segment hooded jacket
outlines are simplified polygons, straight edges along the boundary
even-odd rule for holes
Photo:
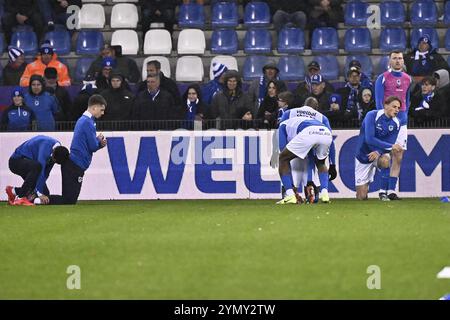
[[[30,77],[33,75],[37,75],[44,76],[44,72],[47,67],[52,67],[57,70],[58,80],[58,85],[63,86],[71,86],[71,81],[68,70],[67,66],[62,63],[58,61],[57,54],[54,52],[52,58],[48,65],[45,65],[42,61],[41,56],[38,56],[35,61],[27,65],[23,74],[20,81],[20,86],[25,87],[29,86],[30,82]]]
[[[56,126],[55,125],[55,115],[59,112],[59,108],[58,103],[55,97],[45,91],[44,84],[44,80],[41,76],[37,75],[33,75],[30,79],[29,90],[24,95],[24,101],[27,106],[34,112],[36,118],[37,126],[37,131],[54,131]],[[31,88],[31,83],[35,80],[41,81],[42,87],[42,91],[37,95],[33,94]]]
[[[130,120],[134,101],[134,95],[130,91],[125,88],[124,81],[125,81],[123,76],[115,74],[110,78],[120,77],[122,81],[119,88],[115,89],[110,85],[108,89],[103,90],[100,94],[104,97],[107,103],[107,107],[104,116],[99,121],[109,121],[126,120]]]

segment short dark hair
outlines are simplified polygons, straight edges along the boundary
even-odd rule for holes
[[[62,146],[57,146],[53,151],[53,157],[55,161],[57,164],[61,164],[68,160],[69,158],[69,151],[66,147]]]
[[[403,54],[403,51],[396,49],[398,50],[394,50],[389,53],[389,59],[395,52],[395,54],[399,54],[399,53]]]
[[[289,91],[284,91],[278,94],[278,99],[283,101],[287,103],[288,106],[292,104],[294,100],[294,95]]]
[[[398,101],[400,103],[400,107],[402,106],[402,102],[400,98],[396,96],[390,96],[385,99],[384,104],[389,104],[393,102],[394,101]]]
[[[426,83],[430,84],[431,85],[436,86],[437,84],[437,79],[435,77],[431,76],[426,76],[428,77],[424,77],[421,82],[422,85]]]
[[[94,105],[101,104],[99,105],[104,105],[106,108],[107,103],[104,97],[99,94],[94,94],[89,98],[88,103],[88,107],[90,107]]]
[[[156,69],[160,70],[161,68],[161,63],[157,60],[152,60],[148,62],[147,61],[147,66],[152,65],[153,65],[157,68]]]
[[[318,100],[314,97],[309,97],[305,100],[304,105],[307,106],[308,106],[316,110],[318,110],[319,106]]]

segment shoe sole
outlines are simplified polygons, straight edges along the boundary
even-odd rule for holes
[[[15,197],[11,190],[13,188],[9,186],[8,185],[5,189],[5,191],[8,197],[8,202],[10,205],[14,205],[13,202],[14,204]]]

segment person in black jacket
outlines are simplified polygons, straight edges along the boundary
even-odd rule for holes
[[[183,113],[184,113],[183,117],[186,121],[183,127],[187,129],[193,129],[194,121],[203,121],[204,118],[206,118],[206,114],[208,110],[208,106],[206,106],[203,102],[200,87],[198,84],[190,84],[183,95],[184,107]]]
[[[19,86],[21,77],[24,72],[27,65],[25,58],[24,51],[21,49],[13,46],[9,46],[8,49],[9,62],[8,63],[3,70],[3,86]]]
[[[90,97],[94,94],[99,94],[100,92],[96,86],[95,80],[91,79],[92,78],[88,78],[83,81],[83,86],[78,95],[74,98],[72,110],[70,117],[70,121],[75,121],[80,118],[83,113],[86,109]]]
[[[424,78],[421,82],[421,91],[414,94],[411,99],[411,105],[409,110],[409,114],[413,117],[415,122],[418,124],[428,121],[436,120],[442,117],[445,117],[445,101],[443,96],[436,89],[436,79],[430,76]]]
[[[285,84],[277,80],[272,80],[268,82],[267,89],[267,93],[260,106],[258,110],[257,116],[256,118],[264,123],[263,128],[277,128],[277,119],[279,107],[278,104],[278,94],[281,93],[283,88],[285,88]]]
[[[103,90],[101,94],[107,102],[108,107],[104,115],[101,119],[101,122],[105,121],[109,121],[103,128],[105,130],[129,130],[128,122],[131,118],[134,101],[134,96],[131,91],[127,90],[124,85],[124,77],[116,72],[111,75],[111,84],[110,88]],[[111,123],[110,121],[121,121],[120,123]]]
[[[307,8],[305,1],[281,0],[270,0],[266,2],[269,4],[269,5],[275,28],[279,31],[281,29],[285,26],[294,26],[303,29],[305,29],[307,18],[306,16]]]
[[[170,93],[160,87],[160,78],[156,75],[149,74],[147,77],[147,89],[138,93],[133,108],[133,120],[152,120],[157,122],[151,122],[150,127],[145,127],[145,129],[171,129],[175,127],[173,122],[167,121],[168,120],[180,120],[180,109],[175,105],[173,97]],[[143,124],[141,123],[137,123],[136,129],[143,129]]]
[[[2,116],[0,122],[0,131],[27,131],[31,130],[32,123],[35,119],[34,113],[29,107],[25,105],[24,100],[24,95],[21,87],[18,86],[13,89],[11,96],[12,96],[12,104],[8,108],[3,111]]]
[[[52,67],[47,67],[44,72],[45,87],[45,91],[49,92],[50,94],[55,96],[58,101],[59,107],[60,107],[60,111],[56,117],[56,121],[70,121],[70,117],[72,106],[72,101],[70,95],[67,90],[63,87],[58,85],[58,79],[57,70]]]
[[[160,81],[160,87],[169,92],[173,96],[175,104],[180,107],[184,102],[181,98],[180,91],[179,93],[178,87],[175,81],[170,78],[166,77],[161,70],[161,63],[157,60],[152,60],[147,62],[146,69],[147,67],[147,74],[155,75],[159,75]],[[147,80],[143,80],[138,86],[137,92],[139,92],[147,89]]]
[[[143,35],[145,38],[145,34],[149,29],[151,23],[155,22],[164,23],[164,28],[172,34],[173,30],[173,26],[175,22],[175,9],[178,1],[174,0],[140,0],[139,4],[141,8],[142,16],[142,22],[141,20]]]
[[[39,8],[37,0],[5,0],[5,10],[4,14],[2,18],[2,24],[5,37],[7,43],[11,43],[11,37],[13,28],[17,26],[31,26],[36,33],[39,41],[43,35],[44,30],[42,17]]]

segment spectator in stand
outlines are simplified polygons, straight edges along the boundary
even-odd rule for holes
[[[20,81],[20,86],[25,87],[29,86],[30,82],[30,77],[34,75],[38,75],[43,76],[46,68],[51,66],[57,70],[58,78],[58,84],[61,86],[71,86],[71,81],[67,66],[60,62],[49,41],[45,41],[40,48],[40,54],[35,61],[27,65],[23,74]]]
[[[310,12],[309,11],[308,24],[311,31],[319,27],[330,27],[337,28],[339,23],[344,21],[344,14],[342,6],[343,0],[309,0]]]
[[[100,93],[96,85],[96,81],[90,78],[85,79],[87,80],[83,80],[83,86],[79,93],[74,99],[70,120],[75,121],[80,118],[86,109],[90,97],[94,94],[98,94]]]
[[[2,116],[0,122],[0,131],[29,131],[32,127],[32,123],[35,119],[34,113],[24,102],[24,95],[21,87],[18,86],[13,89],[11,96],[12,96],[12,104],[8,108],[3,111]]]
[[[410,53],[405,56],[405,64],[408,74],[412,76],[414,81],[419,84],[425,76],[432,76],[434,72],[440,69],[445,69],[450,71],[450,69],[447,63],[443,57],[432,47],[430,38],[427,34],[419,38],[417,45]],[[419,92],[421,91],[420,84],[417,89]]]
[[[134,96],[131,91],[127,90],[124,85],[124,80],[123,76],[117,73],[113,73],[111,76],[111,84],[109,88],[102,91],[101,94],[105,99],[108,107],[105,111],[105,115],[101,118],[101,122],[106,121],[116,121],[131,120],[134,101]],[[130,129],[128,125],[124,123],[120,123],[122,124],[116,125],[109,124],[103,129],[108,130],[128,130]]]
[[[305,29],[307,19],[306,14],[308,8],[306,2],[302,1],[282,0],[268,0],[267,2],[269,5],[274,25],[277,31],[279,31],[284,27],[295,27]]]
[[[411,99],[411,107],[409,111],[411,116],[412,116],[417,124],[432,120],[436,120],[440,118],[445,116],[445,101],[443,96],[436,90],[436,86],[437,82],[434,77],[429,76],[424,78],[421,82],[421,91],[414,94]]]
[[[210,105],[215,94],[220,91],[224,89],[224,75],[228,68],[223,64],[214,61],[213,66],[213,77],[215,78],[203,86],[202,93],[203,100],[206,104]]]
[[[324,80],[321,74],[317,74],[313,76],[312,75],[311,80],[311,93],[303,97],[302,101],[305,101],[307,97],[312,97],[316,98],[319,104],[319,108],[318,111],[326,115],[331,122],[333,117],[338,120],[340,113],[339,111],[339,115],[336,113],[331,113],[331,120],[328,113],[330,109],[331,94],[325,91],[325,87],[326,85]]]
[[[368,112],[376,109],[375,100],[372,91],[368,88],[364,88],[362,91],[361,97],[361,102],[360,106],[363,111],[362,116],[361,123]]]
[[[253,107],[252,111],[255,111],[259,109],[259,107],[267,93],[267,86],[269,81],[274,80],[279,80],[279,70],[275,61],[270,61],[266,63],[262,69],[263,73],[263,77],[262,75],[260,79],[253,80],[248,89],[248,93],[253,103]],[[283,81],[280,85],[280,91],[285,91],[288,89]]]
[[[308,72],[305,76],[305,81],[299,83],[294,92],[294,100],[292,106],[293,108],[298,107],[303,107],[305,97],[311,94],[312,91],[311,86],[311,77],[317,74],[320,74],[321,68],[320,64],[316,61],[312,60],[307,66]],[[322,79],[325,84],[325,91],[329,93],[333,93],[334,89],[333,85],[324,79]]]
[[[445,116],[450,118],[450,89],[449,72],[446,70],[442,69],[437,71],[433,74],[433,76],[436,80],[436,87],[441,96],[444,97],[444,101],[446,101],[445,114]]]
[[[183,95],[184,107],[184,115],[183,119],[187,120],[185,127],[187,129],[192,129],[193,127],[194,121],[201,121],[206,118],[206,114],[208,110],[208,106],[204,104],[202,99],[200,87],[198,84],[190,84]]]
[[[294,95],[289,91],[283,91],[278,94],[278,109],[276,122],[276,126],[277,128],[280,123],[284,113],[289,109],[293,109],[292,104],[294,101]]]
[[[279,109],[278,100],[278,94],[282,92],[280,88],[283,88],[283,83],[279,81],[275,80],[268,81],[267,92],[265,97],[258,110],[257,116],[256,118],[264,123],[264,127],[269,129],[277,127],[277,118]]]
[[[52,95],[57,99],[60,110],[56,120],[59,121],[69,121],[72,107],[72,103],[70,95],[66,88],[58,85],[58,78],[57,71],[54,67],[49,67],[45,69],[44,74],[45,86],[45,90]]]
[[[244,106],[239,108],[236,111],[236,119],[240,120],[238,121],[237,121],[234,127],[236,129],[251,129],[256,127],[255,121],[253,121],[253,116],[252,112],[249,107]]]
[[[20,84],[20,80],[24,72],[27,65],[25,61],[24,51],[23,50],[13,46],[9,46],[8,49],[9,62],[5,67],[3,71],[3,86],[17,86]]]
[[[225,86],[224,90],[219,92],[214,96],[210,107],[212,118],[221,120],[221,129],[233,128],[233,123],[225,120],[234,120],[237,116],[236,111],[240,108],[245,107],[252,111],[253,107],[252,101],[249,95],[242,90],[242,83],[241,78],[238,72],[234,70],[228,70],[225,74],[224,78]]]
[[[67,8],[72,5],[77,5],[80,9],[82,5],[82,0],[38,0],[40,11],[42,14],[44,25],[46,25],[48,31],[52,31],[54,29],[54,25],[57,24],[67,26],[67,19],[71,15],[67,13]]]
[[[147,89],[138,93],[133,108],[133,119],[138,120],[157,120],[161,121],[153,127],[158,129],[167,128],[166,122],[161,122],[163,121],[180,119],[180,111],[175,104],[173,97],[169,92],[160,87],[160,77],[155,74],[148,74],[147,79]]]
[[[30,81],[29,88],[29,92],[24,94],[25,104],[30,107],[33,111],[35,115],[37,124],[37,131],[55,131],[56,127],[55,122],[55,117],[59,111],[59,107],[56,98],[44,90],[45,84],[43,77],[39,75],[32,75]]]
[[[361,64],[358,60],[352,60],[349,64],[348,68],[350,69],[353,67],[359,68],[361,80],[360,78],[361,86],[364,88],[368,88],[372,90],[373,88],[373,84],[369,77],[365,74]]]
[[[175,81],[170,78],[166,77],[161,70],[161,63],[157,60],[152,60],[147,63],[147,74],[158,75],[160,79],[160,87],[170,93],[174,99],[176,106],[181,106],[185,102],[182,102],[181,96],[177,85]],[[148,90],[147,84],[147,80],[143,80],[138,86],[138,92]]]
[[[95,82],[97,87],[100,92],[110,87],[110,78],[113,71],[117,72],[116,68],[115,70],[116,65],[116,61],[114,58],[110,57],[104,57],[103,60],[102,65],[102,69],[101,73],[97,75]]]
[[[39,9],[38,0],[5,0],[5,11],[2,18],[2,25],[5,37],[6,43],[11,43],[11,37],[14,27],[19,26],[31,26],[35,32],[38,38],[38,40],[42,38],[44,29],[42,21],[42,17]]]
[[[173,26],[176,20],[175,15],[175,9],[177,5],[178,0],[140,0],[139,2],[141,9],[142,15],[142,19],[141,21],[143,34],[144,38],[146,33],[150,28],[151,23],[155,22],[160,23],[164,23],[164,28],[168,30],[172,34],[173,30]]]
[[[135,60],[125,56],[121,54],[121,45],[112,46],[108,44],[105,44],[102,49],[100,56],[93,61],[86,74],[86,77],[90,77],[92,79],[96,79],[98,75],[102,73],[103,64],[103,60],[105,57],[109,57],[115,60],[115,72],[122,74],[125,79],[131,83],[138,83],[140,79],[141,74],[138,68]]]
[[[361,74],[360,70],[356,67],[351,67],[347,73],[347,82],[344,87],[338,89],[336,92],[338,94],[342,97],[342,103],[341,108],[343,120],[362,120],[363,116],[363,110],[361,107],[361,95],[363,88],[361,84]]]

